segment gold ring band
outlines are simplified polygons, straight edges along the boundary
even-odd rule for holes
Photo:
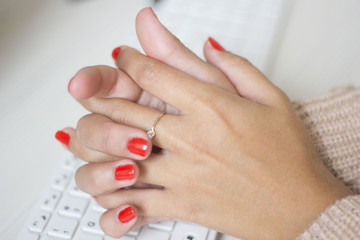
[[[156,136],[155,127],[156,125],[159,121],[165,114],[165,112],[162,112],[155,120],[153,124],[151,129],[147,131],[147,134],[151,140],[153,138]]]

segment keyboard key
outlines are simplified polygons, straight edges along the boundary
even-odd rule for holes
[[[174,225],[174,221],[161,221],[163,222],[153,223],[149,224],[149,227],[165,231],[171,231],[173,229]]]
[[[134,237],[138,236],[141,230],[141,228],[139,228],[135,230],[132,230],[126,234],[126,235]]]
[[[26,229],[25,231],[21,231],[21,232],[17,237],[18,240],[39,240],[39,235],[29,232]]]
[[[67,154],[67,156],[63,158],[62,167],[65,169],[63,170],[71,171],[75,172],[80,163],[80,160],[75,156],[71,154]]]
[[[75,231],[78,224],[78,221],[76,220],[55,215],[52,218],[47,229],[47,232],[49,236],[57,237],[63,239],[71,239],[74,234]]]
[[[107,210],[106,209],[102,207],[93,199],[91,199],[91,203],[89,204],[91,204],[91,208],[95,211],[97,211],[103,213]]]
[[[72,240],[102,240],[104,239],[100,236],[88,234],[80,231],[78,231]]]
[[[162,231],[149,228],[146,225],[142,230],[138,238],[136,239],[141,240],[147,240],[151,239],[162,240],[169,240],[170,235],[169,234],[169,233]],[[183,240],[185,239],[180,239]]]
[[[53,190],[50,190],[45,196],[41,203],[41,208],[45,210],[52,211],[54,210],[58,202],[61,197],[61,192]]]
[[[86,232],[99,235],[103,237],[104,233],[101,229],[99,225],[99,220],[102,214],[101,212],[94,211],[93,209],[89,208],[86,213],[83,219],[82,218],[80,229],[81,229],[85,232]]]
[[[54,177],[52,181],[52,185],[51,185],[53,189],[57,190],[64,191],[69,183],[72,177],[73,173],[69,171],[63,171],[65,170],[61,171]]]
[[[64,195],[59,204],[59,214],[65,216],[76,218],[81,218],[83,215],[88,204],[88,200],[81,198],[75,197],[68,194],[67,194],[65,195]]]
[[[171,240],[206,240],[206,239],[208,232],[208,228],[195,224],[191,223],[181,222],[177,222],[175,225],[174,231],[173,231]]]
[[[39,233],[43,232],[44,229],[50,217],[50,213],[48,211],[40,210],[39,209],[31,218],[33,219],[30,221],[29,230],[33,232]]]
[[[46,235],[42,235],[44,236],[41,236],[40,240],[59,240],[59,238],[55,237],[57,238]],[[62,237],[60,240],[63,239]],[[20,240],[19,238],[18,240]]]
[[[208,240],[216,240],[218,235],[216,231],[211,229],[210,228],[209,233],[207,239]]]

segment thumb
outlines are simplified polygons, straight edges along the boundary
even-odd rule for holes
[[[246,99],[264,104],[270,104],[276,101],[279,97],[279,95],[284,95],[284,93],[274,85],[254,66],[246,59],[228,52],[217,42],[213,39],[209,38],[204,47],[204,54],[207,62],[215,66],[223,72],[236,88],[239,94]]]
[[[171,33],[162,25],[151,8],[143,8],[138,14],[136,20],[136,31],[141,45],[147,55],[194,77],[205,82],[212,83],[228,91],[236,93],[235,88],[222,72],[212,65],[204,61],[186,47]]]

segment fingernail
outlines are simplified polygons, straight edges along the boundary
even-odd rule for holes
[[[156,18],[157,20],[158,18],[153,9],[151,8],[153,7],[149,7],[151,11]]]
[[[69,145],[70,137],[71,136],[63,131],[57,131],[55,135],[55,137],[58,141],[67,146]]]
[[[225,51],[225,49],[215,40],[211,37],[209,37],[208,40],[213,48],[219,51]]]
[[[128,150],[133,153],[141,156],[145,156],[147,152],[148,148],[148,144],[147,140],[140,138],[134,138],[130,140],[127,145]]]
[[[118,166],[115,171],[115,179],[118,180],[130,180],[134,179],[135,173],[134,166],[132,164],[128,164],[126,165]]]
[[[135,214],[132,207],[130,206],[126,208],[119,212],[118,217],[118,218],[121,223],[126,223],[130,221],[135,218]]]
[[[121,48],[119,47],[115,48],[112,52],[112,57],[115,61],[116,60],[120,52]]]

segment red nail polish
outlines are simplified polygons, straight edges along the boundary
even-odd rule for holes
[[[147,152],[148,148],[148,143],[145,139],[139,138],[133,138],[128,142],[127,147],[128,150],[133,153],[141,156],[145,156]]]
[[[213,48],[219,51],[225,51],[225,50],[217,41],[210,37],[209,36],[208,40]]]
[[[57,131],[55,135],[55,138],[63,144],[67,146],[69,145],[70,137],[71,136],[63,131]]]
[[[115,48],[112,52],[112,57],[115,61],[116,60],[120,52],[121,48],[119,47]]]
[[[132,164],[128,164],[126,165],[118,166],[115,171],[115,179],[118,180],[130,180],[134,179],[135,173],[134,166]]]
[[[135,214],[132,207],[130,206],[124,209],[120,212],[119,211],[118,218],[121,223],[126,223],[130,221],[135,218]]]

